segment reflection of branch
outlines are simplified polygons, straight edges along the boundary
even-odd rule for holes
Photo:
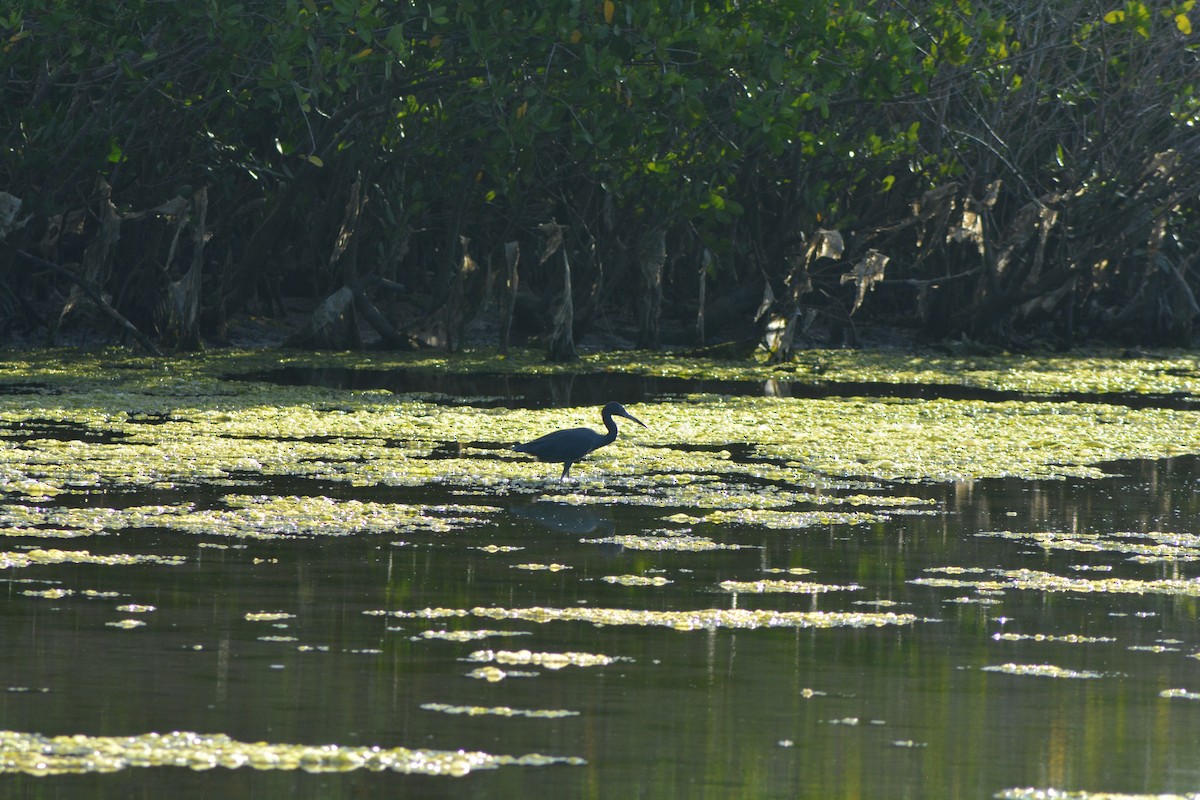
[[[42,267],[48,268],[66,277],[74,283],[99,307],[125,330],[150,354],[162,356],[161,352],[154,342],[142,333],[104,298],[99,290],[87,279],[60,265],[33,255],[19,248],[16,253],[23,258]]]

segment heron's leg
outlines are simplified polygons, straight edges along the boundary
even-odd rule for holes
[[[568,461],[564,463],[564,468],[560,478],[560,480],[564,481],[569,479],[569,470],[573,462]]]

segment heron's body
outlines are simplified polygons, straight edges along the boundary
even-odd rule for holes
[[[628,413],[620,403],[610,402],[602,410],[602,418],[606,428],[606,433],[601,433],[585,427],[562,430],[553,432],[528,442],[515,445],[513,449],[518,452],[529,453],[544,462],[564,463],[561,479],[567,479],[572,465],[600,447],[610,444],[616,439],[619,430],[613,416],[624,417],[646,427],[640,420]]]

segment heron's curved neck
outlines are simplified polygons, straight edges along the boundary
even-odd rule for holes
[[[603,440],[603,446],[612,443],[616,438],[618,434],[618,426],[610,413],[603,413],[602,418],[608,433]]]

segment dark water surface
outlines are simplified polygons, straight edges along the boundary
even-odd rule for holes
[[[581,757],[586,766],[504,767],[455,779],[355,772],[344,774],[157,768],[59,777],[0,776],[0,797],[57,798],[526,797],[587,798],[983,798],[1016,786],[1133,793],[1185,792],[1200,789],[1200,701],[1159,697],[1168,688],[1200,692],[1200,637],[1196,597],[1007,589],[995,595],[912,583],[912,579],[949,576],[929,568],[1031,569],[1084,578],[1192,578],[1194,563],[1136,563],[1126,553],[1047,550],[1026,540],[976,535],[983,532],[1195,532],[1200,522],[1200,459],[1110,464],[1117,477],[1091,481],[995,481],[902,488],[937,501],[936,513],[869,525],[841,525],[790,531],[747,526],[694,531],[749,548],[701,553],[636,551],[584,543],[580,539],[655,531],[674,509],[565,505],[552,481],[541,498],[449,495],[444,501],[504,506],[489,522],[464,532],[243,541],[145,530],[86,540],[92,553],[129,552],[187,556],[183,566],[38,565],[0,573],[1,728],[47,734],[133,735],[178,730],[225,734],[242,741],[424,748]],[[363,612],[448,607],[729,608],[908,612],[930,621],[888,628],[700,630],[466,619],[402,619]],[[621,658],[609,666],[517,669],[540,673],[491,683],[470,677],[472,651],[490,649],[600,653]],[[810,568],[803,579],[862,588],[818,595],[728,594],[717,589],[720,580],[786,579],[763,568]],[[579,715],[548,719],[452,715],[420,708],[430,704],[576,711]],[[191,496],[67,495],[70,504],[212,501],[216,489]],[[1010,675],[981,668],[1007,664],[1048,664],[1100,677],[1081,679]],[[482,628],[528,632],[470,642],[413,639],[426,630]],[[330,486],[295,480],[238,489],[253,494],[326,494]],[[113,610],[120,602],[154,605],[144,627],[126,632],[105,623],[137,615]],[[603,575],[658,574],[673,582],[661,587],[625,587],[601,581]],[[995,639],[1003,633],[1105,638],[1090,643]],[[375,488],[371,500],[411,503],[424,490]],[[78,591],[57,601],[22,593],[57,586]],[[570,565],[561,573],[513,568],[527,561]],[[277,623],[246,620],[257,610],[295,614]],[[120,599],[84,598],[82,589],[119,591]],[[487,554],[478,546],[520,545],[516,553]]]
[[[854,397],[972,400],[991,402],[1024,401],[1091,402],[1142,408],[1200,409],[1200,398],[1184,393],[1104,392],[1100,393],[1068,392],[1041,394],[957,384],[854,381],[721,380],[658,376],[621,372],[553,375],[437,373],[421,370],[289,366],[269,371],[228,376],[236,380],[251,380],[293,386],[317,385],[333,388],[361,390],[382,389],[398,394],[434,395],[449,402],[460,402],[478,407],[528,408],[598,406],[618,397],[625,403],[645,402],[694,393],[801,398]]]

